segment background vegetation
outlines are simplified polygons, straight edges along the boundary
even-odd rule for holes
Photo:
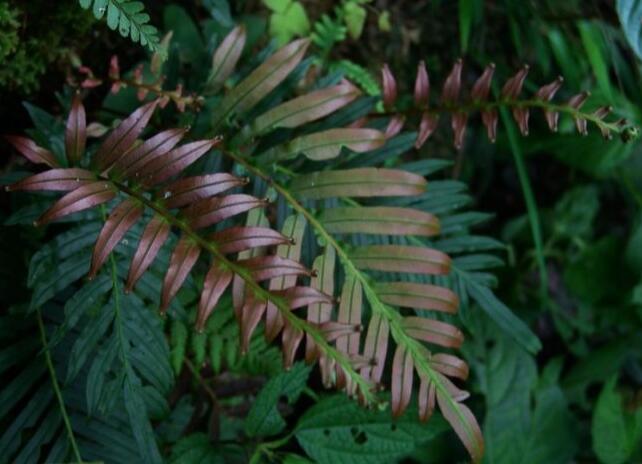
[[[208,135],[207,122],[219,101],[206,95],[214,51],[236,23],[245,25],[248,45],[239,69],[223,86],[227,91],[279,46],[302,36],[312,39],[308,69],[298,68],[294,76],[329,85],[346,76],[363,94],[342,116],[349,122],[369,113],[383,131],[395,111],[409,116],[405,129],[387,140],[385,148],[327,163],[332,168],[367,166],[401,167],[428,177],[428,195],[415,205],[440,217],[443,235],[436,245],[456,257],[457,271],[437,283],[455,288],[462,302],[457,323],[466,335],[460,354],[470,366],[467,403],[482,427],[487,463],[642,462],[642,161],[635,128],[642,125],[639,22],[642,1],[522,0],[307,1],[303,0],[144,2],[150,21],[114,18],[101,0],[53,2],[0,0],[0,95],[3,133],[25,133],[55,153],[64,153],[64,123],[76,87],[82,87],[91,130],[100,135],[140,105],[139,99],[165,95],[171,102],[153,124],[160,129],[190,125],[196,138]],[[54,197],[2,193],[0,199],[0,304],[4,310],[1,323],[0,458],[2,462],[59,462],[76,457],[66,433],[75,432],[77,451],[85,459],[112,462],[166,461],[180,463],[213,462],[357,463],[398,462],[442,463],[465,462],[471,457],[438,412],[426,425],[416,418],[416,399],[404,416],[393,421],[389,410],[364,409],[338,393],[323,391],[321,375],[300,361],[285,371],[278,348],[266,343],[261,332],[253,337],[247,355],[240,356],[240,334],[234,320],[231,298],[223,299],[202,333],[192,331],[202,275],[189,278],[164,319],[157,318],[161,282],[171,254],[167,250],[127,302],[129,308],[120,326],[97,316],[114,302],[104,269],[97,279],[81,285],[102,220],[98,213],[39,229],[31,225]],[[500,110],[496,142],[491,144],[479,116],[471,113],[461,149],[455,149],[448,115],[421,149],[413,149],[418,127],[411,122],[416,65],[423,59],[431,80],[432,104],[443,104],[442,87],[458,57],[463,57],[462,92],[467,94],[488,63],[495,63],[493,95],[525,64],[530,65],[520,99],[561,75],[565,80],[555,99],[563,102],[587,89],[592,94],[581,110],[587,114],[611,105],[610,121],[626,118],[607,141],[593,123],[585,136],[572,118],[560,116],[558,133],[551,133],[540,110],[531,110],[528,135],[522,135],[509,110]],[[28,169],[3,142],[2,184],[18,181]],[[145,393],[133,400],[110,391],[129,368]],[[110,355],[108,341],[123,336],[132,352],[113,367],[98,369]],[[380,68],[386,63],[394,74],[399,94],[393,105],[386,103]],[[47,367],[52,365],[71,424],[65,424]],[[239,176],[252,174],[234,164],[200,163],[195,170],[233,169]],[[135,249],[124,240],[116,249],[117,260],[127,263]],[[278,202],[274,227],[279,229],[288,213]],[[308,173],[311,165],[293,160],[286,169]],[[303,254],[314,259],[315,239],[306,238]],[[259,181],[255,195],[271,194]]]

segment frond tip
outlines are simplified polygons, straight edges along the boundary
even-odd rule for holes
[[[590,93],[583,91],[562,104],[551,102],[564,81],[561,76],[549,84],[540,87],[530,99],[520,97],[524,83],[529,71],[529,66],[525,65],[505,82],[497,99],[491,99],[490,94],[495,68],[493,63],[489,64],[475,82],[468,97],[461,97],[463,60],[458,59],[444,82],[439,104],[430,106],[429,101],[430,79],[422,61],[419,66],[415,82],[414,97],[415,107],[410,112],[419,111],[421,115],[415,147],[420,148],[437,128],[440,113],[450,114],[455,148],[462,149],[466,128],[470,114],[478,112],[486,129],[489,140],[495,143],[497,135],[498,111],[499,107],[509,107],[522,135],[526,136],[529,132],[529,117],[532,109],[542,110],[549,129],[556,133],[560,114],[568,114],[574,121],[578,134],[587,135],[589,122],[597,126],[604,138],[611,139],[613,133],[620,134],[623,140],[627,141],[637,137],[637,131],[622,120],[610,122],[605,120],[611,111],[610,107],[603,107],[592,113],[586,112],[581,109]],[[397,98],[396,81],[388,66],[384,65],[382,72],[383,101],[386,114],[390,115],[389,130],[391,126],[400,124],[400,120],[408,111],[395,108]]]

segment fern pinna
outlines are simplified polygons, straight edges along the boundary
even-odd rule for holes
[[[428,78],[422,65],[417,78],[414,111],[396,107],[396,83],[387,69],[383,75],[383,112],[373,112],[375,99],[363,96],[354,85],[335,74],[287,102],[287,86],[301,81],[312,61],[305,59],[308,40],[296,40],[269,56],[261,55],[253,69],[238,67],[247,41],[244,27],[235,28],[222,40],[213,57],[214,66],[201,91],[211,96],[212,112],[205,140],[191,140],[188,128],[162,130],[154,135],[144,134],[167,99],[151,100],[122,121],[96,149],[87,143],[88,127],[80,96],[74,97],[66,126],[64,158],[20,135],[7,138],[24,157],[50,169],[7,186],[7,190],[48,190],[68,192],[35,221],[43,225],[97,207],[86,223],[60,235],[52,246],[40,251],[30,277],[31,284],[47,277],[43,268],[60,261],[66,272],[64,278],[39,286],[31,303],[35,310],[88,271],[90,281],[65,304],[65,320],[50,342],[53,347],[80,323],[74,309],[99,310],[80,343],[71,348],[73,363],[67,367],[67,380],[88,377],[86,394],[90,411],[123,399],[138,449],[148,462],[160,460],[150,423],[135,418],[161,409],[172,375],[167,363],[156,373],[147,367],[168,353],[167,343],[158,332],[159,321],[144,311],[136,323],[127,308],[144,308],[149,300],[162,312],[181,313],[175,299],[184,285],[192,289],[202,279],[195,323],[197,332],[206,329],[222,298],[230,297],[238,325],[241,352],[247,352],[261,320],[267,340],[281,338],[284,365],[291,366],[304,339],[306,361],[318,361],[324,385],[341,388],[367,406],[379,403],[378,389],[390,388],[392,415],[401,416],[417,391],[418,415],[426,421],[438,406],[476,462],[483,455],[483,442],[477,421],[463,401],[469,396],[453,382],[468,378],[468,365],[453,352],[462,345],[463,334],[453,323],[453,315],[472,298],[505,331],[531,351],[539,350],[539,341],[487,288],[493,277],[484,272],[499,261],[488,252],[499,247],[496,241],[468,235],[469,228],[488,216],[456,210],[471,201],[461,184],[453,180],[428,183],[424,177],[448,165],[437,159],[378,166],[423,143],[436,127],[435,112],[451,112],[457,145],[461,145],[468,111],[479,108],[490,135],[494,139],[497,105],[509,106],[525,132],[530,105],[545,108],[549,122],[556,122],[555,111],[568,112],[581,121],[594,119],[578,110],[579,102],[565,106],[546,106],[555,88],[533,102],[516,102],[526,71],[506,83],[504,100],[486,104],[492,67],[488,68],[473,89],[473,104],[464,112],[459,102],[461,62],[446,81],[442,106],[428,107]],[[199,172],[194,163],[215,157],[230,170]],[[92,256],[69,257],[66,246],[92,243]],[[403,131],[406,113],[423,115],[417,132]],[[594,118],[600,129],[623,132],[623,125],[603,122],[603,110]],[[207,261],[203,279],[189,276]],[[97,358],[88,371],[82,365],[93,352]],[[153,270],[163,269],[164,278],[156,282]],[[72,421],[67,429],[71,436],[79,427]],[[99,347],[91,337],[108,337]],[[131,260],[127,266],[112,253]]]

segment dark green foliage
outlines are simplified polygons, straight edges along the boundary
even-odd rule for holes
[[[0,200],[0,300],[7,309],[0,318],[0,463],[96,461],[107,462],[344,464],[481,462],[495,464],[593,462],[623,464],[642,460],[642,152],[636,133],[642,121],[639,59],[641,2],[478,0],[406,2],[356,0],[310,2],[289,0],[152,2],[96,0],[44,3],[0,0],[0,88],[11,95],[51,86],[49,70],[75,52],[91,65],[78,80],[78,58],[56,105],[36,101],[23,105],[34,126],[18,131],[51,153],[50,163],[87,169],[118,190],[113,201],[65,217],[46,227],[32,227],[61,195],[12,192]],[[187,206],[169,206],[175,192],[96,169],[96,158],[105,135],[142,104],[159,99],[148,126],[118,154],[170,128],[189,128],[183,143],[224,138],[176,178],[222,173],[237,176],[230,195],[253,195],[262,207],[198,230]],[[141,218],[118,241],[93,279],[87,277],[97,239],[115,207],[127,198],[142,206]],[[171,224],[167,242],[131,292],[125,292],[131,262],[153,214]],[[313,271],[301,276],[278,276],[257,284],[238,262],[282,257]],[[82,98],[91,135],[74,159],[75,133],[65,119]],[[13,185],[35,172],[52,172],[43,165],[32,167],[6,155],[0,185]],[[224,274],[209,274],[212,264],[233,273],[232,281],[206,318],[201,297]],[[177,289],[170,288],[182,262],[176,251],[185,238],[201,253]],[[86,58],[75,36],[113,46],[121,65],[107,70],[110,54]],[[263,227],[241,253],[220,253],[230,226],[237,240],[252,227]],[[542,102],[532,95],[561,74],[565,81],[552,102]],[[531,66],[516,96],[501,88],[524,62]],[[294,305],[293,289],[330,293],[321,303]],[[472,88],[490,61],[495,76],[487,97]],[[429,96],[416,92],[417,63],[425,61],[430,83]],[[440,116],[427,142],[418,144],[418,134],[426,132],[424,114]],[[389,184],[416,190],[413,195],[380,197]],[[427,274],[424,250],[435,250],[434,265],[447,271]],[[579,110],[570,100],[589,88],[593,94]],[[406,284],[420,284],[431,290],[414,300]],[[401,208],[435,216],[414,223]],[[412,247],[416,254],[385,254],[386,247]],[[254,246],[259,241],[279,232],[283,235],[270,246]],[[326,325],[316,325],[322,309],[331,307]],[[301,37],[286,53],[276,52],[283,43]],[[387,62],[395,84],[379,73]],[[496,144],[485,133],[498,122]],[[407,184],[395,184],[399,171],[409,175]],[[485,449],[476,434],[475,421],[481,425]],[[158,316],[162,302],[170,301],[166,314]],[[378,388],[364,388],[373,377]],[[561,112],[552,125],[550,111]]]

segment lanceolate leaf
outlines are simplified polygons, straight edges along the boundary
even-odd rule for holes
[[[480,462],[482,458],[483,454],[484,445],[481,431],[474,416],[466,406],[458,402],[454,403],[455,402],[439,389],[436,392],[437,402],[444,417],[451,425],[469,452],[472,457],[474,462]],[[450,383],[446,378],[440,376],[443,381]]]
[[[459,305],[459,300],[457,296],[454,292],[447,288],[433,285],[404,282],[393,282],[391,283],[380,283],[376,284],[375,290],[382,301],[390,305],[420,309],[441,311],[451,313],[456,313]]]
[[[44,224],[73,213],[94,207],[107,202],[116,197],[116,190],[110,183],[103,181],[98,181],[89,184],[83,185],[62,197],[36,222],[39,224]]]
[[[403,319],[402,325],[408,335],[419,340],[443,346],[447,348],[459,348],[463,341],[463,334],[458,328],[450,324],[436,320],[411,316]]]
[[[213,55],[212,66],[212,70],[207,83],[208,90],[213,91],[220,87],[233,72],[243,51],[246,40],[246,33],[245,26],[241,25],[231,30],[221,43]]]
[[[336,254],[334,248],[330,247],[326,247],[323,254],[314,260],[313,267],[317,274],[311,280],[311,287],[315,288],[330,296],[334,295],[334,281]],[[307,312],[307,320],[312,323],[319,324],[329,321],[331,318],[332,305],[323,303],[316,303],[309,306]],[[306,362],[313,362],[320,354],[318,348],[311,337],[309,335],[306,340]],[[322,375],[327,374],[322,367]]]
[[[172,129],[162,132],[150,138],[135,148],[129,151],[115,161],[114,169],[122,173],[123,177],[130,178],[136,180],[140,179],[142,174],[141,170],[147,166],[153,166],[151,163],[170,151],[178,144],[185,134],[185,130],[179,129]]]
[[[234,111],[244,112],[256,105],[264,97],[284,80],[302,59],[309,44],[309,39],[299,39],[283,47],[257,68],[225,97],[214,117],[211,125],[215,128]]]
[[[16,183],[6,187],[6,191],[13,190],[36,191],[70,191],[96,180],[96,176],[92,172],[78,168],[69,168],[67,169],[52,169],[28,177]]]
[[[391,207],[343,207],[325,209],[320,216],[320,220],[328,231],[332,233],[360,233],[390,235],[404,235],[431,236],[439,233],[439,220],[431,214],[415,209]]]
[[[445,353],[438,353],[431,356],[430,361],[431,367],[449,377],[455,377],[464,380],[468,378],[469,369],[467,364],[462,360],[456,356]]]
[[[71,165],[76,164],[80,161],[85,150],[86,140],[87,136],[86,129],[86,120],[85,109],[79,96],[75,96],[72,101],[71,111],[68,117],[65,135],[65,144],[67,159]]]
[[[353,261],[358,268],[368,270],[374,270],[392,272],[399,272],[425,274],[449,274],[451,261],[448,255],[436,250],[422,247],[391,245],[374,245],[355,248],[350,254]]]
[[[429,420],[434,412],[436,399],[436,393],[435,384],[423,378],[420,378],[420,385],[418,395],[418,401],[419,417],[422,422],[425,422]]]
[[[215,233],[210,236],[210,240],[215,243],[218,249],[224,254],[235,253],[254,248],[292,243],[292,239],[272,229],[264,227],[250,227],[244,226],[242,227],[232,227]]]
[[[169,234],[171,227],[161,216],[154,216],[147,225],[142,235],[136,252],[131,263],[127,280],[126,289],[130,292],[136,283],[152,263]]]
[[[318,172],[297,177],[291,184],[291,189],[298,197],[310,199],[319,199],[337,197],[366,197],[389,196],[414,196],[425,192],[426,182],[424,178],[418,175],[399,170],[371,168],[359,168],[355,169]]]
[[[341,152],[342,148],[346,147],[357,153],[373,150],[382,146],[385,142],[385,137],[383,133],[374,129],[362,129],[341,128],[332,129],[299,137],[283,145],[274,148],[265,153],[265,158],[272,160],[286,160],[296,157],[300,152],[310,160],[319,161],[336,158]]]
[[[258,135],[277,128],[294,128],[326,116],[341,108],[354,100],[361,92],[348,81],[344,81],[338,85],[310,93],[294,99],[276,107],[258,117],[252,124],[253,132]]]
[[[208,198],[235,187],[241,186],[247,183],[246,179],[242,179],[227,173],[216,173],[207,175],[183,178],[172,183],[163,189],[163,196],[167,197],[165,204],[170,208],[176,208],[188,205],[202,199]]]
[[[389,322],[379,314],[375,313],[371,317],[366,338],[364,350],[364,356],[370,360],[370,365],[364,368],[361,372],[364,377],[376,384],[380,383],[385,365],[389,334]]]
[[[391,395],[393,416],[397,417],[403,414],[409,403],[412,395],[412,389],[414,373],[414,365],[412,355],[406,351],[404,345],[398,345],[395,352],[392,368]]]
[[[53,154],[49,151],[37,145],[33,140],[20,136],[5,136],[6,140],[12,144],[17,151],[30,161],[36,164],[45,164],[52,168],[56,168],[60,166]]]
[[[362,286],[360,282],[352,276],[348,276],[343,286],[339,307],[337,322],[344,324],[357,325],[361,324],[361,315],[363,295]],[[350,335],[339,338],[336,343],[337,349],[349,355],[355,355],[359,353],[359,348],[360,332],[355,332]],[[347,379],[342,369],[337,366],[337,384],[339,388],[345,386],[350,393],[352,385],[346,385]]]
[[[288,217],[284,222],[282,229],[282,234],[291,238],[291,243],[282,245],[277,248],[276,254],[281,257],[296,261],[300,260],[304,231],[305,233],[306,221],[302,215],[294,215]],[[276,306],[272,303],[268,302],[266,317],[265,333],[268,340],[274,339],[278,334],[283,326],[283,319]],[[295,275],[277,277],[269,282],[269,290],[282,290],[292,287],[296,284],[297,276]]]
[[[290,308],[292,310],[298,309],[304,306],[315,304],[320,304],[322,303],[331,305],[333,301],[332,297],[312,287],[300,286],[296,286],[282,290],[274,291],[274,294],[283,298],[287,301]]]
[[[233,277],[233,273],[226,269],[215,261],[211,266],[209,271],[205,277],[203,290],[201,294],[196,324],[196,330],[202,331],[208,318],[218,302],[223,293],[229,285]]]
[[[143,207],[136,200],[127,199],[113,209],[99,235],[95,245],[88,277],[93,278],[104,263],[108,256],[129,229],[136,223],[143,213]]]
[[[306,269],[303,265],[295,261],[277,256],[259,256],[257,257],[239,261],[241,265],[249,270],[254,280],[261,281],[285,276],[310,275],[310,271]]]
[[[242,308],[241,313],[241,319],[240,323],[241,329],[241,351],[244,355],[248,351],[251,337],[262,317],[266,308],[266,302],[262,300],[259,300],[250,295],[248,295]]]
[[[265,205],[265,201],[245,194],[233,194],[223,197],[214,197],[200,201],[184,210],[185,217],[188,218],[192,226],[196,229],[203,228],[217,223],[223,220],[250,210]]]
[[[147,164],[141,171],[141,181],[146,185],[151,186],[165,181],[178,174],[205,154],[209,152],[220,140],[218,139],[198,141],[183,145],[159,157],[152,163]]]
[[[161,298],[161,312],[165,311],[189,274],[189,273],[196,262],[201,251],[200,246],[192,241],[191,237],[183,236],[176,245],[171,257],[169,266],[165,276]]]
[[[117,159],[124,154],[131,147],[147,125],[157,105],[157,101],[153,101],[141,107],[120,123],[118,127],[109,134],[94,157],[93,160],[97,168],[102,171],[108,170]]]

